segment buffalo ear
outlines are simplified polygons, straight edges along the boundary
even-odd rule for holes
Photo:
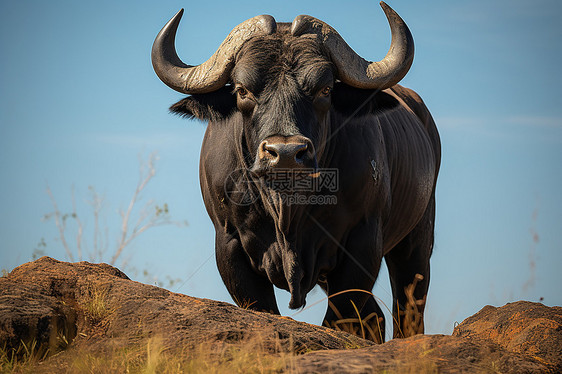
[[[382,91],[369,89],[363,89],[355,88],[341,82],[337,82],[332,91],[332,105],[336,111],[343,115],[348,116],[352,115],[357,116],[366,115],[384,111],[396,107],[400,103],[390,95]]]
[[[174,104],[170,108],[170,112],[189,118],[196,118],[203,121],[219,121],[224,120],[231,115],[236,108],[236,99],[232,92],[232,88],[228,85],[218,90],[210,93],[202,94],[194,94],[185,98]]]

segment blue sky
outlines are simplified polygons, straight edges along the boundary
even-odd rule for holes
[[[213,258],[214,232],[201,200],[198,178],[198,160],[205,124],[168,115],[167,107],[182,97],[159,82],[150,65],[150,50],[153,39],[165,22],[182,7],[186,9],[177,37],[178,55],[191,65],[205,61],[235,25],[257,14],[271,14],[279,21],[292,21],[298,14],[310,14],[331,24],[359,54],[374,61],[383,57],[390,42],[390,31],[377,1],[292,1],[269,3],[261,1],[200,2],[186,1],[150,2],[1,1],[0,6],[0,149],[2,183],[0,189],[0,267],[8,270],[31,259],[34,250],[43,237],[48,255],[66,260],[54,222],[40,220],[53,209],[45,188],[49,185],[62,212],[72,210],[71,192],[74,185],[77,210],[86,227],[84,241],[92,241],[93,218],[87,202],[90,184],[104,197],[102,224],[108,227],[109,245],[116,243],[120,224],[117,209],[125,209],[138,180],[138,155],[158,151],[157,175],[143,194],[143,203],[151,199],[169,205],[173,219],[189,221],[187,227],[165,226],[148,231],[128,248],[130,276],[134,277],[134,269],[147,269],[162,281],[168,276],[184,280],[172,290],[194,296],[231,301],[219,277]],[[562,4],[558,1],[422,1],[392,1],[388,2],[408,23],[417,45],[413,67],[401,83],[416,90],[428,105],[440,130],[443,144],[443,161],[437,194],[436,239],[427,314],[427,332],[450,333],[454,325],[488,304],[499,305],[522,299],[562,306],[561,274],[562,188],[562,76],[558,69],[562,55]],[[279,303],[284,315],[319,324],[325,311],[325,301],[297,314],[287,309],[288,294],[279,292]],[[390,307],[390,287],[384,270],[374,291]],[[324,297],[318,289],[308,296],[308,306]],[[70,222],[67,239],[75,236]]]

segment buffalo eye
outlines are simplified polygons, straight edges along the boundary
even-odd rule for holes
[[[235,91],[237,98],[237,105],[240,111],[246,114],[250,114],[253,110],[256,104],[256,100],[252,93],[240,84],[236,84],[234,92]]]
[[[322,96],[326,97],[330,96],[332,89],[333,88],[329,86],[325,86],[319,93],[321,97]]]
[[[325,112],[330,108],[331,97],[332,87],[330,86],[325,86],[325,87],[318,91],[317,92],[314,98],[313,102],[315,107],[320,113]]]
[[[247,96],[248,92],[244,87],[237,87],[236,91],[238,95],[242,98],[245,98]]]

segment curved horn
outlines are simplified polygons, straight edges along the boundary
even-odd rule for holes
[[[153,44],[151,57],[154,70],[160,79],[171,88],[177,91],[188,94],[205,93],[214,91],[225,85],[228,81],[229,77],[237,51],[244,42],[255,35],[267,35],[276,31],[276,23],[273,17],[268,15],[257,16],[245,21],[234,28],[213,55],[205,62],[197,66],[186,65],[178,57],[175,48],[175,38],[178,26],[184,11],[182,8],[162,29],[157,36]]]
[[[291,33],[296,36],[309,33],[318,35],[328,50],[331,58],[338,70],[339,79],[354,87],[368,89],[385,89],[397,84],[407,73],[413,61],[414,53],[414,45],[413,38],[406,24],[396,12],[385,3],[381,1],[380,5],[385,13],[391,29],[392,39],[389,51],[381,61],[375,62],[367,61],[357,54],[331,26],[311,16],[303,15],[296,17],[292,24]]]

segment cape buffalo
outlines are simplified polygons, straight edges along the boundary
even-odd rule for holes
[[[224,283],[236,303],[255,310],[279,313],[274,294],[274,286],[291,292],[290,308],[303,308],[307,294],[318,283],[329,296],[329,306],[323,322],[327,326],[347,330],[378,342],[385,341],[383,312],[371,294],[383,257],[388,265],[393,295],[394,338],[423,332],[423,314],[430,276],[429,261],[434,242],[435,188],[440,162],[440,140],[434,121],[422,100],[415,92],[397,84],[408,72],[414,57],[413,37],[404,22],[387,4],[380,2],[391,28],[392,38],[390,49],[382,61],[370,62],[357,55],[331,26],[311,16],[300,15],[291,23],[278,23],[269,15],[256,16],[235,27],[208,61],[196,66],[187,65],[180,60],[175,51],[175,37],[183,9],[166,24],[157,36],[152,49],[152,64],[159,78],[172,89],[189,95],[169,108],[175,113],[208,122],[200,156],[200,184],[205,205],[216,231],[216,262]]]

